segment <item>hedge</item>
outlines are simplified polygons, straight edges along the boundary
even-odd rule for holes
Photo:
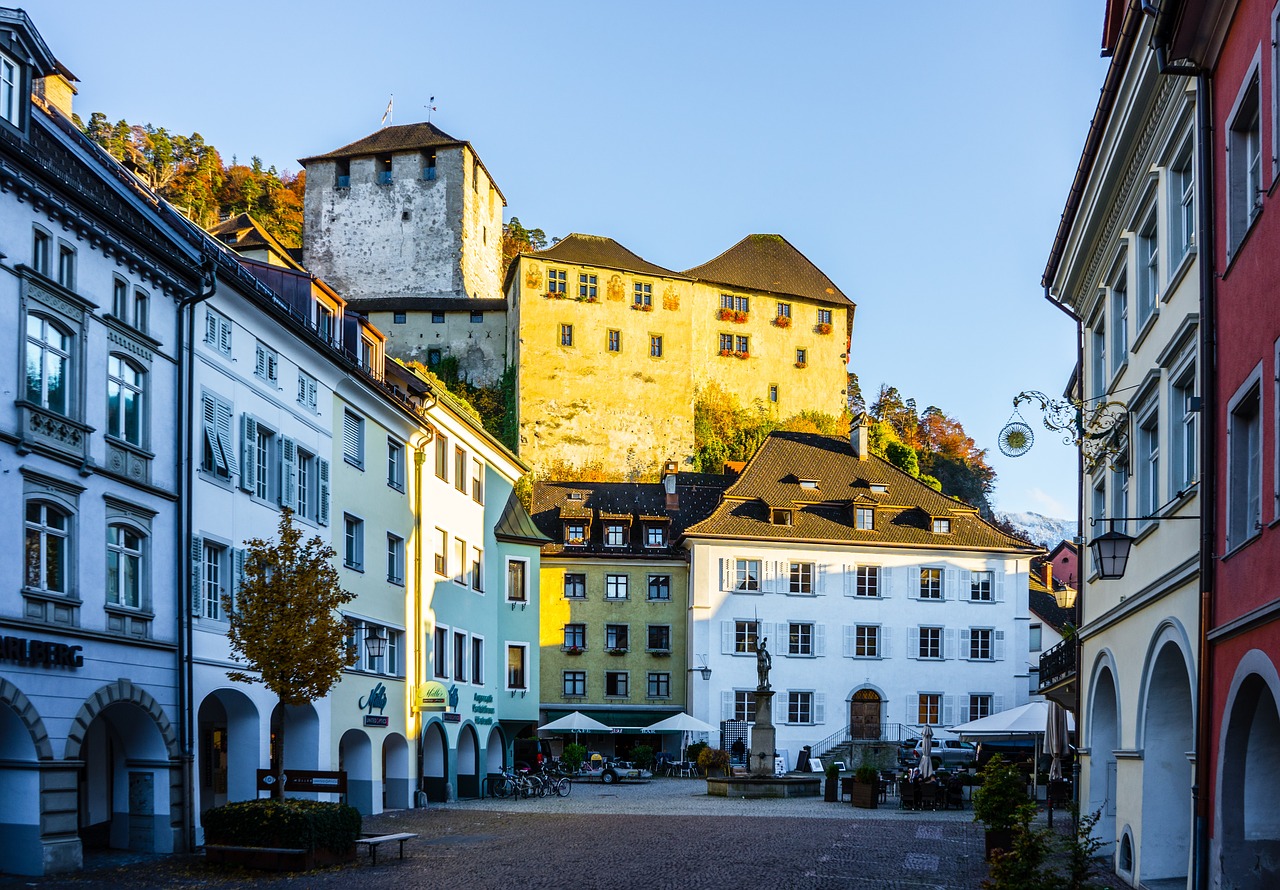
[[[339,852],[353,849],[355,841],[360,837],[362,824],[360,813],[350,805],[301,799],[259,799],[232,803],[206,811],[201,817],[207,843],[219,845],[294,848],[310,851],[325,849]]]

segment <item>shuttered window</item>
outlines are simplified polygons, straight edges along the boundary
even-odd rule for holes
[[[349,410],[345,410],[343,418],[343,447],[344,459],[349,463],[363,470],[364,460],[364,419]]]

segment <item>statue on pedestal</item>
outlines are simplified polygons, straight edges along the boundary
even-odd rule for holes
[[[767,649],[767,637],[760,639],[757,645],[757,655],[758,689],[766,689],[770,688],[768,677],[772,662],[771,655]]]

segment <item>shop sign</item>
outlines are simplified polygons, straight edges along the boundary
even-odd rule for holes
[[[371,727],[385,727],[389,726],[389,717],[380,715],[370,715],[363,716],[363,725]]]
[[[431,681],[421,685],[418,703],[419,710],[440,711],[445,710],[448,697],[448,692],[442,683]]]
[[[385,684],[379,682],[374,686],[369,695],[359,699],[358,705],[362,711],[367,709],[369,713],[363,716],[363,725],[375,727],[385,727],[389,725],[389,718],[382,715],[388,700]],[[375,708],[380,712],[377,716],[372,713]]]
[[[78,668],[83,666],[82,646],[72,645],[50,641],[5,636],[0,638],[0,661],[10,661],[25,665],[38,665],[48,667],[59,667]]]
[[[461,723],[461,715],[458,713],[449,712],[442,715],[443,722],[448,723]]]
[[[347,792],[347,773],[343,771],[316,771],[288,770],[283,775],[283,790],[287,792],[324,792],[344,794]],[[271,769],[257,769],[257,790],[271,790],[275,782],[275,775]]]

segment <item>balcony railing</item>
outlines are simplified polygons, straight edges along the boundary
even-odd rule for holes
[[[1070,679],[1074,678],[1077,673],[1077,651],[1074,639],[1066,639],[1041,654],[1039,662],[1039,689],[1041,693]]]

